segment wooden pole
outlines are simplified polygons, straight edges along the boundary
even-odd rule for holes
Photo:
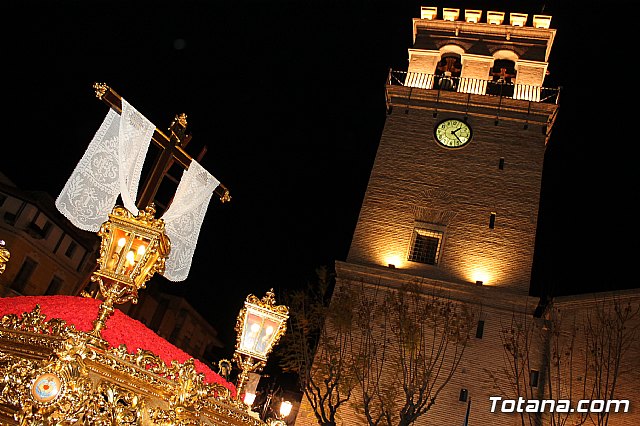
[[[162,150],[161,154],[155,163],[150,175],[144,184],[142,192],[138,202],[138,208],[143,209],[152,203],[162,180],[173,162],[177,162],[183,169],[187,170],[193,158],[183,150],[192,137],[186,134],[186,115],[177,115],[169,129],[170,135],[168,136],[156,128],[152,137],[152,142]],[[97,97],[121,115],[122,109],[122,97],[104,83],[95,83],[93,87]],[[214,192],[224,204],[231,199],[228,189],[221,182]]]

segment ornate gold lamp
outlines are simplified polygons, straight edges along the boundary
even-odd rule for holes
[[[277,417],[268,420],[268,426],[287,426],[285,419],[290,413],[292,409],[292,403],[289,401],[282,401],[279,410]]]
[[[10,257],[10,253],[8,249],[4,248],[6,244],[5,241],[0,239],[0,274],[1,274],[5,271],[6,265],[8,262]]]
[[[271,288],[261,300],[251,294],[246,299],[237,319],[235,330],[238,333],[234,358],[241,370],[238,380],[236,399],[241,400],[244,388],[250,373],[260,371],[266,364],[267,359],[271,351],[286,331],[286,322],[288,318],[288,307],[284,305],[275,305],[275,296]]]
[[[141,211],[136,216],[123,207],[115,206],[109,216],[109,220],[102,224],[98,234],[102,238],[97,270],[90,279],[98,282],[101,294],[105,298],[101,305],[98,317],[94,322],[93,336],[100,338],[106,321],[113,312],[113,305],[125,303],[131,301],[137,304],[138,290],[145,288],[146,283],[156,272],[163,273],[165,266],[165,262],[170,250],[170,242],[165,233],[165,225],[163,219],[155,219],[155,209],[153,204]]]

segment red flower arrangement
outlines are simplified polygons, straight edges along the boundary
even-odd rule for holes
[[[101,301],[97,299],[71,296],[53,295],[55,296],[24,296],[5,298],[0,298],[0,317],[9,314],[15,314],[19,316],[27,312],[31,312],[38,304],[42,314],[46,316],[46,320],[57,318],[64,320],[67,324],[74,325],[76,330],[87,332],[93,330],[93,322],[97,317]],[[102,331],[102,336],[113,348],[124,344],[130,353],[135,353],[138,348],[150,351],[162,359],[167,366],[171,366],[172,360],[182,364],[192,358],[189,354],[178,348],[159,336],[140,322],[128,316],[118,309],[114,309],[113,313],[107,321],[106,326]],[[194,366],[197,372],[204,374],[204,382],[220,384],[228,388],[234,396],[236,391],[234,385],[228,382],[201,361],[194,359]]]

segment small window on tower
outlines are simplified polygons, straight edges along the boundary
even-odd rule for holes
[[[438,263],[443,234],[441,231],[434,230],[423,228],[415,228],[413,232],[408,260],[426,264],[435,265]]]
[[[534,369],[530,370],[530,386],[532,387],[536,387],[538,386],[539,376],[539,371],[537,370],[532,370]]]
[[[485,321],[483,320],[479,320],[477,324],[476,333],[476,338],[481,339],[482,339],[484,332]]]

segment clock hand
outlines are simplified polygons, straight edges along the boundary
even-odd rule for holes
[[[461,129],[459,128],[451,132],[454,137],[455,135],[455,137],[461,144],[463,143],[461,139],[457,136],[456,132]]]

